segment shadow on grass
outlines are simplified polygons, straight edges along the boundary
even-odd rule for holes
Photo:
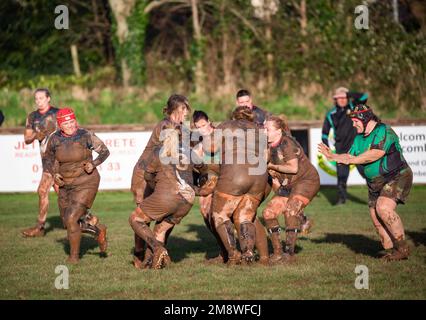
[[[379,241],[374,240],[363,235],[357,234],[347,234],[331,233],[327,233],[324,238],[319,239],[315,239],[309,240],[315,243],[338,243],[343,244],[354,252],[358,254],[362,254],[377,258],[379,251],[383,249]]]
[[[326,198],[329,203],[330,204],[334,206],[337,201],[338,196],[337,195],[337,187],[324,187],[322,186],[319,192],[321,194]],[[348,200],[354,203],[365,205],[368,205],[367,201],[364,200],[348,192],[347,197]]]
[[[187,232],[195,232],[197,236],[197,240],[190,240],[174,236],[172,234],[167,243],[167,248],[174,262],[178,262],[188,258],[188,255],[194,253],[205,253],[206,258],[210,258],[214,257],[218,255],[220,251],[219,247],[213,235],[204,225],[189,224],[187,227],[188,228]]]
[[[188,258],[190,254],[195,254],[204,253],[207,260],[218,256],[220,252],[220,249],[213,234],[204,225],[190,224],[185,227],[187,227],[187,233],[196,233],[196,240],[189,240],[172,234],[167,241],[167,249],[171,257],[173,262],[179,262]],[[271,243],[268,238],[268,245],[269,253],[273,252]],[[300,246],[296,245],[296,252],[299,253],[304,249]],[[300,237],[300,240],[305,241],[308,239],[304,237]],[[134,251],[134,247],[133,246],[130,251],[132,255]],[[237,246],[239,246],[237,238]]]
[[[205,257],[208,259],[215,257],[217,257],[220,251],[219,245],[217,244],[216,240],[209,230],[203,225],[190,224],[186,227],[188,227],[188,232],[196,232],[198,240],[190,240],[178,237],[172,235],[169,239],[167,243],[167,248],[174,262],[178,262],[188,258],[188,255],[194,253],[205,253]],[[298,254],[304,249],[297,245],[295,249]],[[272,247],[270,241],[268,241],[269,253],[273,252],[272,251]],[[302,240],[306,240],[306,238],[302,237]],[[238,240],[237,243],[238,246]]]
[[[406,234],[413,240],[414,244],[416,247],[421,245],[426,246],[426,228],[423,228],[421,232],[413,231],[406,231]]]
[[[92,255],[98,255],[102,258],[104,258],[107,256],[104,254],[100,253],[97,241],[92,237],[87,235],[82,235],[80,246],[80,258],[87,254]],[[58,240],[57,241],[57,242],[62,244],[64,249],[64,251],[68,256],[70,253],[70,247],[69,242],[67,238],[63,238]],[[98,250],[94,252],[89,252],[89,250],[92,250],[97,248]],[[65,229],[64,232],[66,233]]]
[[[48,226],[45,231],[47,233],[55,229],[61,229],[65,230],[64,226],[63,225],[62,220],[60,216],[49,216],[46,221]]]

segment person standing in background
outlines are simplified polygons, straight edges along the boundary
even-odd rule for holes
[[[327,146],[329,146],[329,133],[331,129],[333,129],[334,141],[334,146],[337,153],[347,153],[349,150],[353,142],[356,135],[356,131],[352,124],[351,118],[346,115],[353,109],[355,103],[366,103],[369,95],[365,93],[351,92],[346,87],[340,87],[336,89],[333,97],[334,101],[334,107],[326,114],[322,129],[322,142]],[[342,163],[337,163],[336,165],[338,198],[336,205],[340,205],[345,203],[347,199],[347,182],[349,175],[350,166]],[[362,169],[357,166],[358,170],[363,177]]]
[[[39,208],[37,225],[21,231],[24,237],[36,237],[45,235],[45,226],[49,205],[49,191],[54,183],[53,177],[49,172],[45,171],[45,150],[49,136],[57,129],[56,113],[60,110],[50,105],[51,95],[48,89],[40,88],[35,90],[34,96],[37,107],[37,110],[29,114],[26,123],[24,135],[25,144],[30,144],[37,140],[38,140],[40,148],[40,152],[42,160],[43,172],[37,192],[39,196]],[[57,191],[57,185],[54,190]]]

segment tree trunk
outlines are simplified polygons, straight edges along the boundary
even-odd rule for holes
[[[222,58],[223,80],[223,84],[224,94],[231,94],[235,89],[234,79],[233,72],[233,66],[235,58],[235,44],[233,47],[229,38],[229,31],[227,23],[225,17],[225,7],[226,5],[225,0],[223,0],[220,8],[221,12],[222,28]]]
[[[302,39],[301,47],[303,53],[306,53],[308,49],[308,47],[306,43],[307,33],[307,16],[306,9],[307,11],[306,4],[306,0],[301,0],[300,5],[300,23]]]
[[[269,15],[266,20],[265,37],[267,45],[267,80],[268,88],[271,89],[274,85],[274,56],[272,52],[272,33],[271,20]]]
[[[205,75],[204,76],[203,55],[203,42],[201,30],[199,14],[198,9],[198,0],[191,0],[192,18],[194,33],[194,38],[197,48],[197,53],[195,65],[195,90],[197,95],[201,95],[205,93],[205,85],[204,81]]]
[[[127,39],[129,32],[128,28],[127,19],[130,15],[132,10],[135,6],[136,0],[109,0],[110,6],[117,24],[117,29],[116,34],[119,44],[119,45],[123,45]],[[122,78],[122,85],[126,88],[130,85],[130,81],[132,77],[132,72],[127,63],[126,58],[122,55],[119,62],[121,66]]]
[[[74,72],[77,77],[81,77],[80,64],[79,66],[78,51],[77,46],[74,44],[72,44],[70,48],[71,49],[71,53],[73,65]]]

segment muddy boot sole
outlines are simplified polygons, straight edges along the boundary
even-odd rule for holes
[[[152,261],[152,268],[155,269],[162,269],[164,266],[165,268],[165,260],[168,255],[168,253],[166,249],[162,247],[159,247],[154,254]]]

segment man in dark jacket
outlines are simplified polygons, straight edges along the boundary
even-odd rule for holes
[[[356,131],[352,124],[351,118],[347,116],[347,112],[352,109],[357,103],[366,103],[369,95],[366,93],[351,92],[346,88],[340,87],[337,88],[333,97],[334,101],[334,107],[327,113],[323,124],[322,133],[322,139],[323,143],[329,146],[329,133],[331,129],[333,129],[334,141],[334,145],[337,153],[347,153],[351,146],[356,135]],[[339,163],[336,164],[337,178],[338,200],[336,205],[345,204],[347,197],[347,182],[349,175],[349,165]],[[359,167],[358,170],[362,176],[363,174]]]

